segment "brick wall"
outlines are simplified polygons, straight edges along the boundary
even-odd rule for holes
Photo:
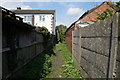
[[[65,35],[66,35],[65,38],[66,43],[67,47],[72,54],[72,33],[73,29],[72,28],[68,30]]]

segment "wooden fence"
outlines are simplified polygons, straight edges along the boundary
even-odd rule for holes
[[[19,69],[21,68],[29,62],[35,57],[41,53],[46,50],[46,48],[52,44],[53,42],[54,37],[53,39],[53,37],[45,41],[44,40],[43,34],[39,32],[37,32],[33,26],[22,22],[21,18],[19,19],[17,19],[13,14],[9,14],[13,12],[10,12],[5,9],[3,9],[2,14],[3,12],[2,17],[2,54],[0,54],[0,56],[2,60],[0,60],[1,61],[0,64],[3,64],[0,67],[2,67],[2,71],[0,73],[0,78],[5,79],[9,77],[15,72]]]
[[[109,18],[103,21],[100,21],[90,25],[86,27],[82,27],[77,29],[77,30],[72,32],[72,54],[75,61],[76,64],[77,62],[77,66],[81,69],[82,75],[86,78],[114,78],[112,77],[120,78],[120,44],[119,40],[120,32],[120,13],[116,13],[112,18]]]

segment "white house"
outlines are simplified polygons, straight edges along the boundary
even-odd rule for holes
[[[42,27],[42,26],[46,27],[49,31],[50,33],[55,35],[55,20],[56,22],[55,17],[55,10],[40,10],[42,9],[36,10],[22,10],[21,8],[17,8],[17,10],[11,10],[15,13],[17,14],[15,15],[22,17],[23,18],[23,22],[25,22],[34,26],[38,27]]]

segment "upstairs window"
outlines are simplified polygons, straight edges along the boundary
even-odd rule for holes
[[[24,21],[32,21],[32,16],[24,16]]]
[[[41,21],[45,21],[45,16],[44,15],[40,15],[39,20]]]

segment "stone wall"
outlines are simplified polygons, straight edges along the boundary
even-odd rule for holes
[[[77,63],[78,67],[80,67],[82,74],[85,78],[112,78],[114,73],[116,76],[117,74],[115,71],[116,69],[116,59],[117,51],[119,55],[118,47],[119,49],[118,42],[118,33],[119,29],[118,23],[119,25],[118,19],[119,13],[117,13],[111,18],[105,19],[104,21],[100,21],[90,25],[89,26],[80,28],[75,31],[74,30],[72,35],[73,35],[72,39],[73,41],[72,43],[73,47],[72,48],[73,52],[73,56],[75,60],[76,58],[75,62]],[[119,60],[118,58],[117,60],[118,65],[117,72],[119,73],[120,68],[119,70],[118,68],[120,67]]]

